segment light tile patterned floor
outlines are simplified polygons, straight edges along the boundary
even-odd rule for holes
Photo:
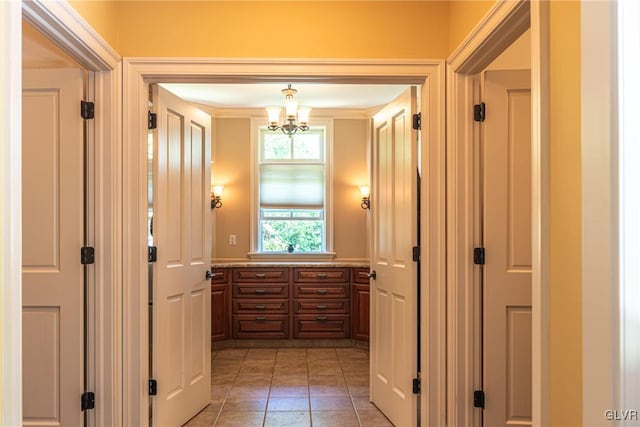
[[[354,348],[312,348],[306,349],[281,348],[277,349],[226,349],[212,352],[212,381],[211,404],[199,414],[187,423],[184,427],[228,427],[232,426],[255,427],[380,427],[392,425],[376,407],[369,402],[369,353],[365,350]]]

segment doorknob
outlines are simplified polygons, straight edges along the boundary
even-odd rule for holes
[[[206,276],[206,280],[211,280],[214,276],[210,270],[207,270],[206,273],[205,278]]]
[[[368,278],[375,280],[376,278],[376,271],[374,271],[376,270],[372,271],[368,274],[367,275]]]

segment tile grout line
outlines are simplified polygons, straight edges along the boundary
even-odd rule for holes
[[[237,379],[240,374],[240,370],[242,369],[242,365],[246,359],[248,354],[248,349],[240,363],[240,367],[236,373],[233,382],[231,386],[227,391],[225,397],[212,426],[213,427],[215,427],[223,411],[223,409],[226,404],[228,399],[229,399],[231,391],[233,388]]]

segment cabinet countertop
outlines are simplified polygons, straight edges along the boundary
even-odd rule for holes
[[[264,268],[272,267],[287,268],[291,267],[312,268],[325,267],[329,268],[333,267],[338,268],[342,267],[343,268],[349,267],[350,268],[369,268],[369,263],[365,262],[316,262],[310,261],[292,262],[276,261],[268,262],[264,261],[262,262],[241,261],[237,262],[212,262],[212,268]]]

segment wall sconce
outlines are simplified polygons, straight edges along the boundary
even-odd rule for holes
[[[221,200],[224,188],[222,185],[216,185],[211,187],[211,209],[217,208],[221,208],[222,206],[222,202]]]
[[[369,186],[360,186],[360,191],[362,199],[361,201],[361,205],[360,205],[362,209],[370,209],[370,193]]]

